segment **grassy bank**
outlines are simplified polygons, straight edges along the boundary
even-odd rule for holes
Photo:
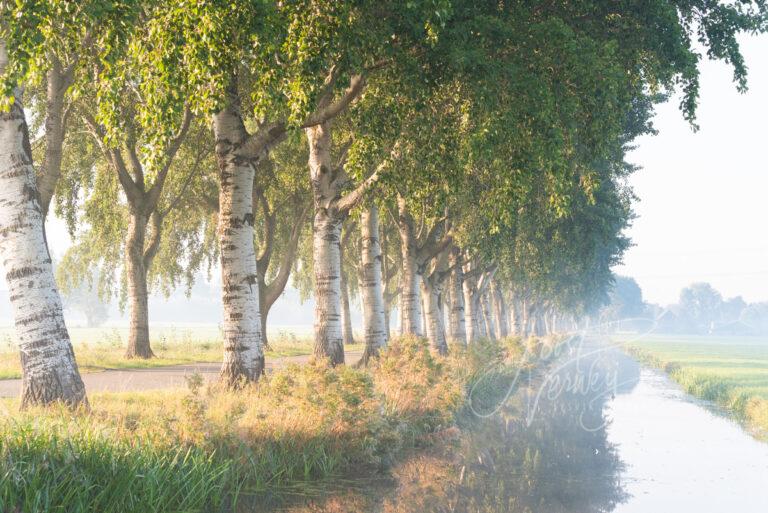
[[[152,347],[156,357],[151,359],[126,359],[124,356],[128,330],[115,328],[79,329],[72,329],[73,346],[80,370],[85,373],[98,372],[107,369],[124,369],[149,368],[205,362],[220,362],[222,357],[222,344],[217,328],[159,328],[152,333],[157,337],[152,342]],[[278,331],[270,334],[270,342],[271,350],[266,353],[267,358],[312,354],[312,340],[307,337],[298,338],[290,333]],[[12,334],[8,332],[0,335],[0,379],[13,379],[22,377],[18,349],[12,338]],[[351,345],[348,350],[362,350],[362,345]]]
[[[768,340],[756,337],[728,337],[668,336],[655,335],[636,340],[629,338],[617,338],[619,342],[626,344],[627,351],[646,364],[664,370],[691,395],[718,404],[760,437],[768,437]]]
[[[236,511],[239,500],[252,494],[348,473],[373,472],[386,467],[402,449],[424,443],[432,434],[454,426],[458,414],[466,407],[468,390],[482,377],[487,398],[509,382],[518,369],[536,365],[535,352],[524,352],[518,341],[486,342],[444,358],[432,355],[422,340],[406,339],[395,342],[369,371],[344,366],[334,369],[320,363],[285,368],[268,376],[259,385],[234,393],[203,385],[201,380],[192,378],[188,391],[93,395],[91,414],[36,409],[1,420],[0,477],[0,503],[15,511],[113,511],[117,512],[182,511]]]

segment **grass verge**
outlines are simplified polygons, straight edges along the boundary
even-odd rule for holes
[[[207,362],[220,362],[222,357],[222,344],[220,339],[211,333],[211,338],[199,337],[190,330],[167,330],[161,334],[158,340],[153,341],[152,347],[156,357],[149,359],[128,359],[124,358],[125,348],[125,334],[118,329],[104,330],[89,330],[89,336],[96,338],[74,340],[74,349],[79,368],[82,373],[100,372],[106,369],[130,369],[151,368]],[[312,353],[312,340],[286,335],[279,335],[270,340],[271,350],[266,352],[266,358],[307,355]],[[0,379],[17,379],[21,377],[21,370],[18,349],[8,336],[0,345]],[[347,346],[348,350],[355,351],[364,349],[362,344]]]
[[[446,357],[433,356],[423,340],[407,338],[394,342],[371,369],[330,368],[323,362],[289,366],[236,393],[204,385],[201,379],[191,379],[188,391],[99,394],[92,396],[92,413],[70,412],[64,409],[33,410],[0,419],[0,504],[15,512],[58,511],[77,512],[236,511],[243,496],[353,472],[374,472],[388,466],[401,450],[427,442],[432,434],[451,428],[467,403],[467,394],[482,377],[497,376],[487,382],[511,382],[496,379],[536,365],[532,352],[523,351],[518,341],[484,342]]]
[[[678,359],[671,359],[668,352],[635,345],[626,345],[625,350],[639,361],[644,364],[664,371],[688,393],[698,398],[712,402],[723,408],[758,437],[764,439],[768,437],[768,399],[764,395],[762,386],[755,386],[754,380],[743,380],[744,371],[731,372],[723,371],[722,367],[728,367],[730,360],[725,359],[719,369],[712,369],[711,360],[717,360],[718,356],[708,355],[709,367],[703,367],[698,364],[701,360],[700,356],[677,352]],[[762,362],[754,361],[753,365],[761,366]]]

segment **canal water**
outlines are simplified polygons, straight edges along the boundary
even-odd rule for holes
[[[261,504],[257,511],[274,511],[343,513],[350,512],[425,513],[461,512],[568,513],[614,512],[619,513],[768,513],[768,444],[755,440],[735,423],[707,405],[689,397],[659,372],[643,368],[619,351],[592,343],[579,343],[570,347],[548,370],[533,377],[519,379],[511,396],[492,404],[486,401],[463,423],[461,433],[447,432],[435,447],[402,460],[386,478],[363,481],[352,480],[338,490],[273,505]]]

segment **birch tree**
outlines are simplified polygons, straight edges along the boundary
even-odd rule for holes
[[[13,309],[16,332],[21,357],[22,373],[21,406],[25,407],[37,404],[48,404],[60,401],[71,406],[88,405],[83,384],[76,364],[72,346],[64,320],[62,302],[56,287],[51,260],[44,232],[44,218],[37,187],[28,130],[23,107],[23,89],[18,85],[3,100],[0,115],[0,253]],[[0,39],[0,75],[6,74],[9,63],[9,57],[4,39]]]
[[[387,345],[388,335],[385,324],[387,320],[385,315],[384,294],[384,283],[382,277],[382,264],[383,256],[380,242],[379,219],[379,211],[377,206],[373,204],[361,212],[360,224],[361,228],[361,264],[359,270],[359,278],[363,309],[363,326],[365,349],[362,360],[367,363],[370,358],[376,357],[381,349]]]

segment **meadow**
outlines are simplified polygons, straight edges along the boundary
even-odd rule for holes
[[[147,368],[206,362],[220,362],[222,358],[222,337],[218,326],[151,326],[152,347],[156,357],[148,360],[124,358],[128,327],[85,328],[75,327],[69,330],[80,371],[85,373],[98,372],[107,369]],[[276,326],[268,332],[270,347],[266,354],[267,358],[312,354],[311,326]],[[0,332],[0,379],[21,378],[21,368],[13,328],[1,327]],[[349,350],[362,350],[363,344],[348,345]]]
[[[644,363],[664,370],[689,393],[697,397],[714,402],[726,409],[761,437],[768,435],[768,337],[719,336],[644,335],[639,337],[634,335],[618,335],[613,340],[623,344],[628,351]]]

